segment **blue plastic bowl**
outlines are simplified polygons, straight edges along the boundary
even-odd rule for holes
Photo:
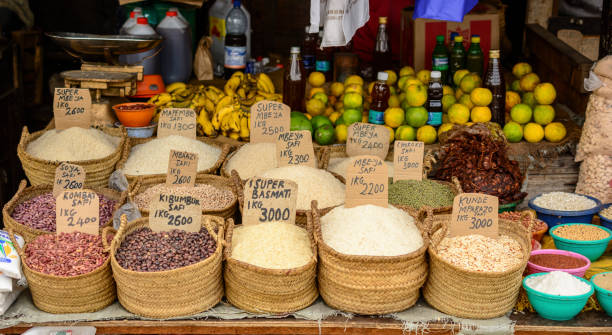
[[[142,127],[125,127],[129,138],[147,138],[152,137],[154,132],[155,132],[157,125],[157,123],[153,123],[148,126]],[[121,125],[120,122],[115,122],[115,126],[119,127]]]
[[[534,200],[543,194],[539,194],[528,202],[529,207],[536,211],[538,219],[539,219],[547,223],[549,229],[559,224],[570,223],[591,223],[594,215],[601,210],[601,202],[596,198],[586,195],[582,195],[596,202],[596,206],[588,210],[580,211],[561,211],[548,209],[540,207],[534,204]]]
[[[590,291],[586,294],[573,296],[559,296],[543,293],[535,290],[526,285],[526,282],[528,278],[549,274],[547,273],[537,273],[528,276],[523,279],[523,286],[527,293],[527,296],[531,304],[539,315],[544,318],[552,320],[561,321],[569,320],[576,316],[584,307],[594,291],[593,285],[585,279],[579,277],[575,277],[586,283],[591,287]]]
[[[609,218],[603,217],[601,214],[599,215],[601,224],[605,227],[609,229],[612,229],[612,218]],[[612,206],[612,203],[607,203],[609,204],[602,205],[601,208],[600,212]]]
[[[596,277],[605,273],[612,274],[612,272],[604,272],[598,274],[591,277],[591,281],[595,289],[597,299],[599,303],[609,316],[612,316],[612,291],[597,286],[593,280]]]
[[[549,231],[550,236],[553,238],[556,248],[558,249],[570,251],[580,254],[588,258],[592,262],[598,259],[605,251],[612,237],[612,231],[605,227],[591,224],[577,223],[570,223],[556,226]],[[577,224],[593,226],[606,231],[609,235],[607,238],[593,241],[584,241],[567,239],[556,235],[555,230],[563,226],[577,225]]]

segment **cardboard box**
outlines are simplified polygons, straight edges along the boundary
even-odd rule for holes
[[[413,19],[413,8],[407,8],[402,11],[400,42],[401,47],[400,54],[400,62],[402,66],[410,65],[417,71],[424,69],[431,69],[432,55],[436,42],[436,35],[444,35],[446,44],[448,45],[451,32],[457,32],[463,36],[465,47],[469,47],[471,35],[480,35],[481,40],[480,45],[485,57],[485,69],[488,62],[488,53],[490,49],[499,49],[500,34],[499,13],[500,9],[490,5],[479,4],[465,16],[463,22],[457,22],[426,19]]]

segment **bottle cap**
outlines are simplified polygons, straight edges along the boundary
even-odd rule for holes
[[[441,77],[441,72],[439,71],[433,71],[430,73],[430,77],[436,79],[442,78]]]
[[[379,17],[379,24],[387,24],[387,17]]]
[[[436,38],[436,42],[444,42],[445,38],[444,35],[437,35]]]
[[[480,43],[480,36],[478,35],[472,35],[471,39],[471,43]]]
[[[175,17],[177,16],[177,12],[175,11],[167,11],[166,14],[166,16],[171,17]]]
[[[130,18],[135,18],[135,17],[137,13],[138,12],[132,11],[130,14]]]
[[[459,35],[458,35],[454,37],[454,42],[463,42],[463,36]]]
[[[492,58],[500,58],[500,50],[490,50],[489,53],[489,57]]]
[[[241,5],[241,1],[239,0],[234,0],[233,3],[234,8],[242,6]]]
[[[377,80],[381,80],[386,81],[388,78],[388,73],[383,71],[379,72],[378,72],[377,76]]]
[[[137,20],[137,24],[148,24],[148,19],[145,17],[138,17]]]
[[[290,53],[294,54],[295,53],[300,53],[300,47],[294,46],[293,45],[290,49]]]

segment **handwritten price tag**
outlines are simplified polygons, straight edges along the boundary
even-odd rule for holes
[[[388,154],[390,133],[388,129],[383,126],[358,122],[351,124],[348,129],[346,152],[349,157],[364,155],[373,155],[379,157],[384,160]]]
[[[56,234],[64,232],[68,233],[77,231],[94,235],[99,235],[99,199],[96,193],[90,190],[83,189],[81,190],[69,190],[61,192],[56,199]]]
[[[244,188],[243,220],[242,223],[248,225],[270,222],[280,222],[295,223],[297,196],[297,183],[287,180],[260,178],[252,178],[247,181]]]
[[[403,180],[415,180],[422,181],[423,171],[424,143],[420,141],[395,141],[394,148],[394,181]]]
[[[367,204],[376,205],[382,207],[388,207],[388,168],[382,159],[376,156],[368,155],[359,156],[353,157],[347,170],[346,187],[346,196],[345,207],[349,208]]]
[[[149,225],[152,230],[156,232],[167,231],[178,229],[190,232],[198,232],[201,227],[201,217],[202,213],[201,204],[199,199],[186,194],[178,188],[172,194],[168,194],[161,192],[153,195],[152,201],[149,206]]]
[[[292,131],[279,134],[276,143],[277,161],[279,167],[290,165],[304,165],[316,168],[314,152],[312,141],[311,132],[306,130],[300,131]]]
[[[194,187],[197,172],[198,158],[198,154],[184,151],[179,151],[171,150],[169,157],[168,171],[166,178],[166,185],[171,186],[185,186]]]
[[[449,229],[450,237],[474,234],[479,234],[490,237],[495,238],[499,237],[498,212],[498,207],[499,203],[497,197],[489,195],[477,193],[463,193],[458,195],[454,198],[451,222]]]
[[[159,138],[172,135],[178,135],[193,139],[196,139],[196,114],[193,109],[185,108],[170,108],[162,110],[159,119],[157,131],[157,137]]]
[[[291,110],[289,106],[279,102],[264,100],[254,104],[251,108],[250,141],[252,143],[275,143],[279,134],[290,131],[290,114]]]
[[[81,166],[76,165],[67,163],[62,163],[56,168],[53,189],[53,196],[57,197],[63,190],[82,189],[85,181],[86,174],[84,170]]]
[[[54,114],[55,128],[59,130],[66,129],[72,127],[90,128],[92,120],[92,108],[91,97],[89,89],[65,88],[55,88],[54,95],[53,110]]]

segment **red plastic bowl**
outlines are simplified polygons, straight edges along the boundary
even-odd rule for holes
[[[528,261],[527,266],[527,273],[530,274],[544,272],[559,271],[563,271],[568,273],[582,278],[591,264],[590,260],[586,257],[580,254],[573,252],[564,250],[552,249],[541,249],[539,250],[535,250],[531,252],[531,255],[545,254],[549,254],[562,255],[568,256],[586,261],[586,265],[582,267],[578,268],[568,269],[560,269],[550,268],[538,265]]]
[[[121,124],[127,127],[142,127],[149,126],[150,122],[154,115],[156,108],[154,104],[142,102],[131,102],[112,106],[115,113]]]

